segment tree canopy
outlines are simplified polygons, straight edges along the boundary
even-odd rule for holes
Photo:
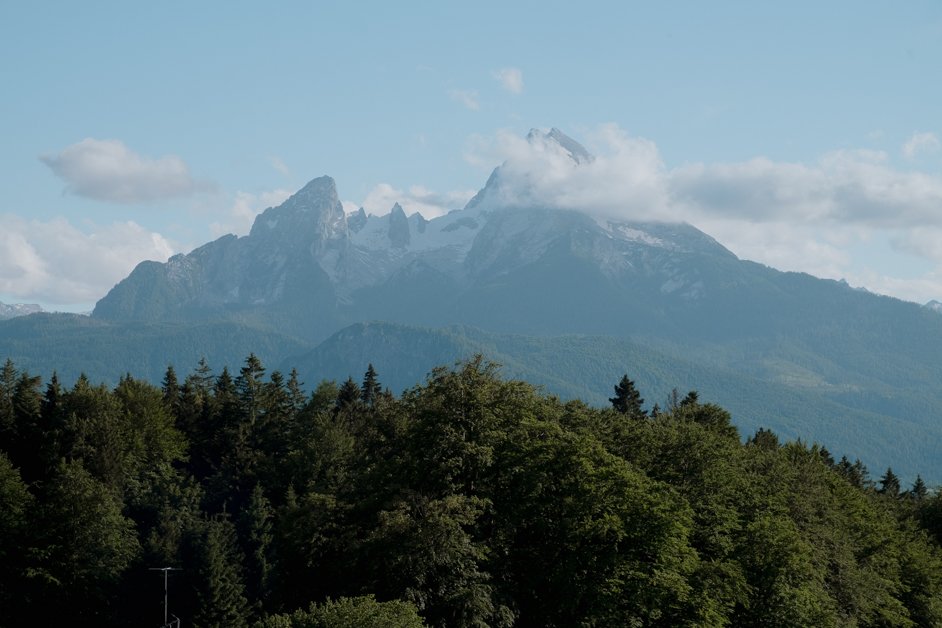
[[[217,375],[204,360],[185,377],[170,368],[158,386],[127,375],[112,390],[81,378],[69,389],[54,379],[45,384],[7,362],[0,373],[0,597],[0,625],[160,626],[164,588],[149,567],[177,567],[170,580],[170,610],[187,625],[274,628],[329,626],[942,626],[942,496],[920,479],[907,491],[891,468],[875,483],[860,461],[836,460],[821,445],[786,441],[764,428],[743,441],[729,413],[693,392],[665,399],[650,416],[627,374],[616,385],[611,408],[555,398],[524,382],[502,379],[498,366],[481,357],[431,371],[426,381],[397,397],[381,389],[379,373],[368,364],[361,381],[321,382],[307,395],[295,372],[285,378],[250,354],[234,378],[225,367]]]

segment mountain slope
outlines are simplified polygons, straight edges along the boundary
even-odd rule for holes
[[[375,367],[382,383],[396,393],[422,382],[433,367],[467,359],[478,353],[502,365],[503,375],[537,384],[565,399],[581,399],[594,405],[606,405],[621,374],[628,373],[646,400],[647,409],[658,403],[663,408],[674,387],[682,394],[697,389],[702,400],[717,403],[730,411],[744,438],[761,427],[772,428],[782,437],[818,441],[836,454],[862,458],[876,475],[889,466],[909,481],[918,473],[934,481],[942,481],[942,461],[936,455],[942,445],[942,422],[922,420],[927,416],[942,416],[942,399],[937,395],[921,395],[915,390],[891,389],[885,394],[875,390],[853,392],[837,387],[809,385],[801,379],[767,379],[763,373],[748,374],[706,354],[682,355],[666,345],[596,336],[537,337],[495,333],[463,326],[435,329],[376,322],[348,326],[306,354],[290,357],[279,366],[283,371],[294,367],[311,387],[323,379],[360,379],[368,363]]]
[[[195,324],[166,323],[110,322],[72,314],[36,314],[0,322],[0,360],[11,359],[19,369],[48,378],[54,370],[64,384],[69,385],[83,372],[93,382],[114,384],[126,373],[155,382],[160,382],[168,365],[173,365],[181,378],[194,369],[203,357],[218,374],[225,365],[236,372],[250,352],[255,353],[267,364],[277,364],[289,355],[302,351],[309,346],[299,339],[230,322]]]

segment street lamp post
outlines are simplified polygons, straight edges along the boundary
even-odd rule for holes
[[[148,568],[152,571],[162,571],[164,574],[164,621],[163,628],[168,627],[168,576],[170,571],[179,571],[179,568],[165,567],[160,568]],[[178,627],[180,620],[175,616]]]

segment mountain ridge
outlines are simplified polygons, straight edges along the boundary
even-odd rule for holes
[[[6,320],[20,316],[24,316],[45,311],[40,305],[23,303],[7,304],[0,302],[0,320]]]

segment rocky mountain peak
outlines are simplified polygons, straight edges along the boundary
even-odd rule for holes
[[[531,129],[527,136],[527,141],[532,144],[540,143],[547,144],[553,144],[563,149],[568,155],[574,161],[578,164],[584,164],[594,161],[594,156],[587,149],[578,142],[567,135],[557,128],[553,127],[549,132],[544,132],[538,129]]]
[[[510,159],[493,170],[485,185],[466,205],[465,209],[492,207],[525,206],[532,200],[528,173],[520,171]],[[528,143],[537,150],[571,159],[575,168],[592,162],[596,159],[585,147],[555,127],[546,132],[535,128],[530,130],[526,138]]]
[[[328,176],[322,176],[311,181],[279,206],[267,209],[257,216],[248,237],[258,240],[266,240],[270,238],[312,241],[332,239],[346,236],[347,232],[346,216],[338,196],[334,180]]]
[[[360,207],[356,212],[354,212],[347,217],[347,224],[350,231],[354,233],[359,232],[367,222],[368,218],[364,208]]]
[[[389,215],[389,228],[388,235],[390,242],[394,248],[403,248],[408,247],[410,240],[410,232],[408,220],[402,207],[397,202],[393,207]]]
[[[25,304],[21,303],[15,304],[5,304],[0,301],[0,320],[4,320],[20,316],[23,316],[35,313],[43,312],[42,307],[37,304]]]

